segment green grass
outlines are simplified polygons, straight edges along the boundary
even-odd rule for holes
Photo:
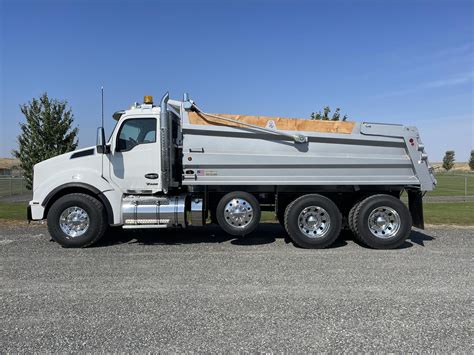
[[[427,194],[430,196],[465,196],[465,184],[467,185],[467,191],[467,195],[474,195],[474,174],[460,173],[438,173],[434,176],[437,180],[437,185],[434,191]],[[465,182],[467,179],[467,184]]]
[[[19,202],[17,203],[0,203],[0,220],[2,219],[15,220],[22,220],[26,221],[27,216],[26,213],[27,203],[23,202]]]
[[[444,224],[467,225],[474,225],[474,202],[455,202],[453,203],[424,203],[424,209],[425,223],[430,224]],[[26,220],[26,210],[27,204],[23,202],[19,203],[0,203],[0,219],[15,220]],[[274,212],[263,211],[262,214],[261,221],[266,222],[275,221]]]
[[[446,224],[469,225],[474,225],[474,202],[456,202],[454,203],[424,203],[424,209],[425,223],[430,224]]]
[[[261,221],[264,222],[277,222],[274,212],[268,211],[262,211],[261,214]]]

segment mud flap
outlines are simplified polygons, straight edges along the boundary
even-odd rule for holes
[[[412,218],[412,225],[417,228],[424,229],[423,203],[423,196],[421,191],[412,191],[408,190],[408,198],[409,210],[411,214]]]
[[[31,207],[29,204],[27,207],[27,219],[29,224],[30,224],[32,220],[32,216]]]

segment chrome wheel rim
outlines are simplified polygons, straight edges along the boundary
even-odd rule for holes
[[[400,228],[401,224],[401,220],[399,215],[393,208],[385,206],[381,206],[373,209],[368,218],[368,224],[370,232],[376,237],[384,239],[390,238],[397,234]]]
[[[59,224],[62,231],[67,235],[72,238],[81,236],[88,230],[90,222],[87,212],[83,209],[77,206],[73,206],[66,209],[61,213],[59,220]]]
[[[298,219],[298,225],[301,232],[305,235],[310,238],[321,238],[325,236],[328,232],[330,228],[331,224],[331,219],[329,215],[325,209],[319,206],[310,206],[303,209],[300,213]]]
[[[242,229],[246,227],[253,219],[254,213],[253,209],[251,205],[247,200],[240,198],[234,198],[226,204],[224,212],[224,216],[226,223],[233,227]]]

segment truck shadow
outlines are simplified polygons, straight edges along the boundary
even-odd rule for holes
[[[145,245],[178,245],[208,243],[216,243],[216,244],[228,242],[237,246],[252,246],[270,244],[279,239],[284,240],[286,244],[293,244],[286,232],[279,223],[262,223],[255,232],[243,237],[237,237],[229,235],[224,232],[216,225],[210,225],[205,227],[180,229],[129,230],[125,231],[120,228],[113,228],[107,232],[105,236],[96,244],[92,247],[102,247],[127,243]],[[399,249],[409,248],[416,244],[421,246],[425,246],[424,242],[429,241],[435,238],[417,230],[412,232],[410,237]],[[351,232],[347,230],[343,230],[335,243],[329,247],[330,249],[343,247],[347,245],[349,241],[353,241],[363,247],[368,248],[355,240]]]
[[[417,230],[412,230],[412,231],[408,239],[399,247],[395,250],[405,249],[413,247],[415,243],[416,244],[423,247],[425,246],[425,241],[431,241],[435,239],[434,237],[427,234],[423,231]],[[351,240],[355,243],[364,248],[371,249],[371,248],[361,243],[353,236],[352,232],[346,230],[341,233],[340,238],[344,238],[346,240]]]
[[[412,243],[417,244],[421,246],[425,246],[425,241],[431,241],[436,239],[434,237],[427,234],[421,230],[414,230],[414,232],[413,230],[409,239]]]
[[[227,234],[215,225],[209,225],[205,227],[199,227],[183,229],[164,229],[142,230],[131,230],[125,231],[119,228],[114,228],[107,232],[105,236],[94,246],[99,247],[125,243],[136,243],[144,245],[178,245],[182,244],[221,243],[229,242],[235,245],[247,246],[256,245],[261,245],[273,243],[278,239],[287,238],[286,233],[282,227],[278,224],[272,223],[263,223],[252,233],[243,237],[236,237]]]

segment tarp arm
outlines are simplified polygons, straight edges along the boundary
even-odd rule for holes
[[[257,129],[264,132],[276,135],[282,135],[293,139],[295,143],[304,143],[308,142],[308,138],[301,134],[292,134],[273,130],[262,127],[248,123],[233,119],[204,112],[192,101],[191,111],[193,109],[204,116],[208,116],[211,117],[236,124],[242,125],[243,126],[252,128]]]

